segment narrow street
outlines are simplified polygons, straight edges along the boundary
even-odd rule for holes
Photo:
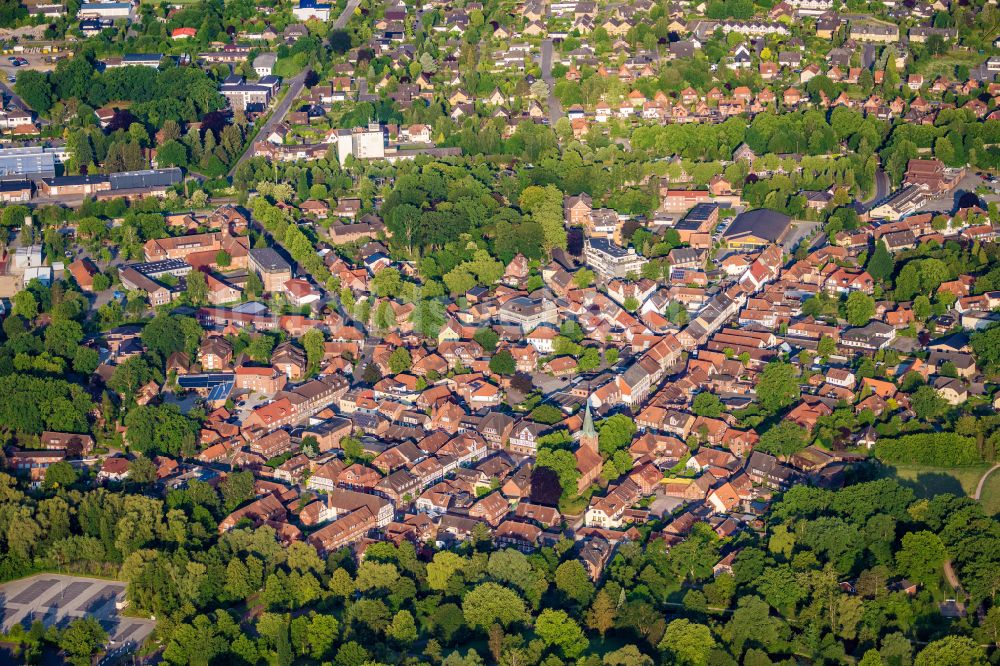
[[[548,85],[549,91],[548,101],[550,125],[554,126],[557,120],[563,116],[563,111],[560,102],[556,96],[554,90],[555,83],[552,73],[553,43],[551,39],[546,39],[542,41],[541,50],[541,67],[543,80]]]

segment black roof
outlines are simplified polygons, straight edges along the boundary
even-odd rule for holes
[[[14,192],[21,191],[26,189],[30,190],[32,186],[31,180],[24,179],[22,180],[8,180],[0,181],[0,192]]]

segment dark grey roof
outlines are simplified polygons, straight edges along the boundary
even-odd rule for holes
[[[758,209],[747,211],[737,216],[724,235],[728,240],[749,234],[754,235],[772,242],[779,242],[789,229],[791,218],[785,214],[768,209]]]
[[[164,169],[154,169],[114,173],[109,176],[112,190],[125,189],[139,189],[153,187],[166,187],[178,183],[182,180],[182,171],[176,167]]]
[[[592,248],[599,251],[615,257],[623,257],[628,255],[628,250],[612,243],[611,241],[605,238],[592,238],[587,240]]]
[[[48,178],[44,178],[43,182],[51,186],[65,186],[80,185],[104,182],[108,181],[110,177],[103,175],[82,175],[78,176],[68,176]]]
[[[261,266],[264,270],[277,272],[290,270],[290,264],[274,249],[269,246],[264,248],[254,248],[249,251],[249,255],[257,265]]]

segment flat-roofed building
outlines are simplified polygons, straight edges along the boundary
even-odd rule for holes
[[[646,258],[637,254],[633,248],[623,248],[606,239],[598,238],[592,238],[587,241],[584,254],[586,263],[605,280],[616,278],[625,278],[632,274],[639,275],[643,265],[647,262]]]
[[[543,324],[556,324],[558,320],[558,310],[553,302],[543,299],[536,299],[525,296],[519,296],[505,302],[498,310],[496,318],[500,322],[520,325],[524,332],[531,331]]]
[[[164,285],[150,278],[131,267],[124,266],[119,268],[119,275],[122,285],[129,290],[145,292],[151,305],[155,307],[169,303],[173,300],[174,293]]]
[[[21,177],[36,180],[55,177],[55,167],[57,162],[55,150],[39,147],[0,148],[0,177],[10,178]]]
[[[107,175],[81,175],[79,176],[68,176],[45,178],[41,180],[39,191],[42,196],[55,197],[84,197],[94,195],[100,192],[111,190],[111,184]]]
[[[678,232],[682,243],[689,243],[693,234],[708,233],[718,223],[719,215],[719,205],[712,203],[697,203],[673,228]]]
[[[17,180],[6,180],[0,181],[0,202],[5,203],[22,203],[30,200],[33,190],[33,185],[31,181],[27,179],[19,179]]]

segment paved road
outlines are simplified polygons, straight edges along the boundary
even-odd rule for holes
[[[546,39],[542,41],[541,50],[541,63],[542,77],[549,89],[549,96],[548,103],[549,109],[550,123],[553,127],[557,120],[563,116],[563,112],[559,101],[554,92],[554,87],[555,83],[551,72],[552,68],[553,44],[552,39]]]
[[[284,98],[275,108],[256,135],[257,139],[263,140],[282,122],[304,86],[305,77],[308,70],[305,70],[288,80],[288,89]],[[333,24],[333,29],[343,29],[360,4],[360,0],[349,0],[343,11]],[[241,157],[233,166],[228,175],[231,178],[239,166],[253,156],[254,150],[252,142]]]
[[[16,94],[8,83],[0,81],[0,90],[5,98],[9,98],[12,104],[25,111],[31,111],[32,109]]]
[[[333,29],[343,29],[347,24],[353,14],[360,4],[360,0],[349,0],[344,10],[341,14],[335,21],[333,25]]]
[[[890,182],[886,173],[880,167],[876,169],[875,178],[875,192],[872,198],[862,203],[866,210],[870,210],[876,203],[887,197],[890,191]]]
[[[276,107],[257,133],[255,140],[264,140],[284,119],[295,100],[303,89],[307,69],[288,80],[289,85],[285,96]],[[244,153],[231,169],[227,176],[232,177],[239,166],[254,155],[254,145],[252,141]]]

